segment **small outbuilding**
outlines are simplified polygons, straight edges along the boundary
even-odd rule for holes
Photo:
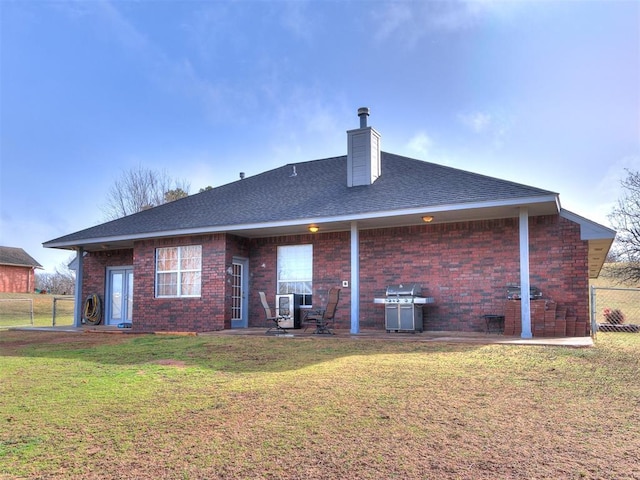
[[[32,293],[35,288],[35,270],[44,268],[37,261],[21,248],[0,246],[0,292],[7,293]]]

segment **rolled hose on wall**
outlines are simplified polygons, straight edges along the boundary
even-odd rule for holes
[[[92,325],[98,325],[101,320],[101,302],[99,296],[95,294],[88,296],[85,302],[83,313],[83,318],[86,323]]]

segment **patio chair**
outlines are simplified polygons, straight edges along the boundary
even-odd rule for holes
[[[259,294],[261,301],[263,307],[265,311],[266,322],[269,326],[268,330],[264,333],[269,334],[273,329],[277,329],[276,330],[275,334],[286,334],[287,330],[279,324],[289,318],[286,316],[273,315],[268,303],[264,292],[260,291]]]
[[[304,320],[305,323],[315,325],[315,329],[314,334],[334,334],[331,328],[334,328],[335,322],[334,318],[339,300],[341,288],[337,287],[333,287],[329,290],[327,304],[324,309],[309,310],[305,315]],[[309,328],[308,324],[305,329]]]

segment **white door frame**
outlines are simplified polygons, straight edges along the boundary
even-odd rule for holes
[[[104,325],[116,325],[120,323],[132,323],[133,297],[133,285],[129,282],[133,283],[133,265],[125,266],[112,266],[106,268],[106,286],[105,290]],[[112,274],[119,271],[123,272],[123,276],[121,296],[119,308],[121,312],[120,318],[113,319],[112,317],[114,312],[112,298],[114,294],[112,282]]]
[[[231,270],[234,278],[240,280],[240,298],[235,297],[233,290],[231,295],[232,299],[232,309],[231,328],[248,328],[248,305],[249,291],[248,282],[249,276],[248,274],[249,262],[248,258],[242,257],[233,257]],[[235,276],[236,270],[237,266],[240,274],[239,278]],[[232,290],[234,285],[234,279],[232,282]]]

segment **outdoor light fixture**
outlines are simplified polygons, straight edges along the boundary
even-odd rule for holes
[[[317,233],[319,231],[319,227],[317,225],[313,224],[308,227],[308,228],[311,233]]]
[[[425,223],[429,223],[433,221],[434,217],[429,215],[425,215],[427,216],[423,216],[422,219]]]

